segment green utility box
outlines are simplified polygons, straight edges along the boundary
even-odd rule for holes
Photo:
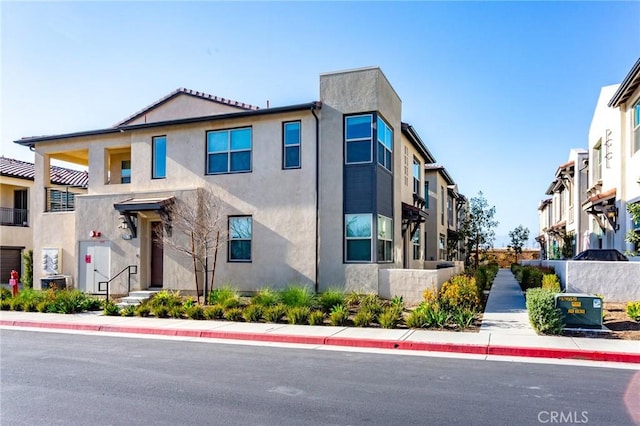
[[[560,309],[563,315],[563,321],[566,328],[577,328],[602,329],[602,299],[598,296],[576,293],[562,293],[555,296],[555,306]]]

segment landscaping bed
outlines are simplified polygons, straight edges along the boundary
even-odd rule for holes
[[[603,325],[611,332],[604,332],[576,331],[564,330],[562,336],[577,337],[602,338],[625,340],[640,340],[640,323],[632,320],[626,313],[626,303],[621,303],[605,302],[603,306],[605,315],[603,321]]]

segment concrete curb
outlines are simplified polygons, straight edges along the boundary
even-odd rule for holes
[[[499,346],[471,344],[419,342],[403,340],[392,340],[323,336],[314,336],[241,332],[234,332],[210,330],[190,330],[150,327],[139,327],[108,325],[98,325],[18,320],[0,320],[0,326],[56,329],[133,334],[143,334],[181,337],[206,338],[284,343],[339,346],[365,348],[390,349],[487,355],[523,357],[580,360],[631,363],[640,363],[640,353],[610,352],[574,349],[540,348],[533,347]]]

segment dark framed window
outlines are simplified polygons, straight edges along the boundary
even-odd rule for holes
[[[417,195],[420,195],[420,169],[421,169],[419,160],[415,157],[413,157],[413,193]]]
[[[393,142],[393,132],[391,129],[382,118],[378,117],[377,120],[377,129],[378,163],[389,171],[393,170],[392,162]]]
[[[287,122],[283,123],[283,169],[296,169],[301,168],[301,121],[296,121],[294,122]]]
[[[252,130],[250,127],[224,130],[210,131],[206,132],[207,150],[206,168],[207,174],[216,174],[246,172],[251,171],[252,139]]]
[[[345,262],[370,262],[372,258],[372,214],[345,214]]]
[[[416,260],[420,260],[421,258],[420,248],[421,244],[420,239],[420,233],[418,229],[414,234],[412,238],[413,254],[413,259]]]
[[[351,116],[345,117],[345,164],[371,163],[372,159],[373,115],[371,114]]]
[[[228,260],[231,262],[248,262],[252,260],[252,216],[233,216],[229,218],[229,225]]]
[[[430,208],[429,207],[429,181],[425,180],[427,179],[425,178],[424,190],[425,208],[426,209]]]
[[[393,262],[393,219],[380,215],[378,215],[377,222],[377,232],[378,236],[377,247],[377,258],[378,262]]]
[[[633,149],[632,154],[640,151],[640,99],[633,107],[633,130],[634,138]]]
[[[166,178],[166,136],[158,136],[152,138],[152,178],[157,179]]]
[[[131,160],[125,160],[121,161],[121,183],[125,184],[126,183],[130,183],[131,181]]]

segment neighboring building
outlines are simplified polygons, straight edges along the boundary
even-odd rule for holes
[[[553,254],[554,250],[552,244],[552,240],[550,231],[553,224],[553,215],[552,198],[548,198],[541,201],[538,208],[539,214],[539,235],[534,239],[540,244],[540,259],[549,259]]]
[[[34,257],[51,256],[45,249],[56,248],[61,258],[61,273],[75,277],[76,287],[90,293],[100,293],[99,284],[134,265],[139,273],[131,277],[131,289],[161,288],[192,291],[193,270],[190,258],[181,254],[155,237],[163,234],[178,241],[183,237],[173,231],[169,205],[194,193],[199,188],[212,189],[218,196],[225,215],[229,241],[217,257],[216,282],[228,282],[240,290],[251,291],[267,285],[279,287],[295,282],[311,286],[320,291],[339,285],[348,290],[378,291],[378,270],[400,268],[423,269],[428,242],[413,239],[425,231],[426,201],[422,193],[426,178],[419,174],[424,164],[436,161],[410,125],[401,122],[401,100],[379,68],[367,68],[320,75],[320,100],[296,105],[264,109],[181,88],[111,128],[60,135],[24,138],[15,142],[34,149],[36,169],[31,208],[34,218]],[[88,167],[88,193],[76,197],[73,211],[55,214],[44,200],[52,177],[47,173],[51,159],[63,159]],[[35,286],[48,272],[35,268]],[[117,282],[126,281],[125,273]]]
[[[23,271],[21,254],[25,251],[33,248],[33,210],[30,206],[35,173],[34,164],[1,156],[0,162],[0,282],[8,283],[10,270],[17,270],[21,275]],[[87,180],[87,173],[55,166],[51,166],[50,183],[46,190],[48,207],[50,211],[62,211],[73,208],[74,194],[86,192]]]

